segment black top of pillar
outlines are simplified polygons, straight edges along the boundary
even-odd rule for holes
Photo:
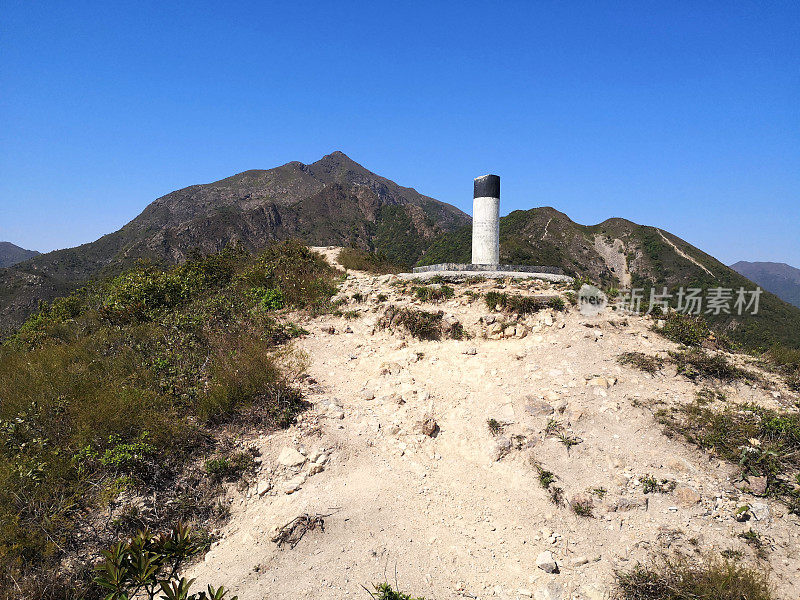
[[[489,174],[474,179],[474,198],[486,197],[499,198],[500,196],[500,179],[498,175]]]

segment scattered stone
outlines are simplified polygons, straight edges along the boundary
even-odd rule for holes
[[[420,431],[425,435],[429,437],[435,437],[439,431],[439,427],[436,421],[432,417],[428,417],[420,423]]]
[[[611,512],[624,512],[637,509],[647,510],[647,500],[642,498],[633,498],[620,496],[609,504],[608,510]]]
[[[771,517],[770,508],[768,504],[764,503],[750,503],[750,510],[755,520],[765,525],[769,525],[771,522]]]
[[[592,386],[604,388],[609,388],[609,382],[606,378],[602,377],[593,377],[587,381],[587,386]]]
[[[278,463],[283,466],[292,467],[300,466],[306,462],[306,457],[293,448],[287,447],[283,447],[278,458]]]
[[[272,484],[269,480],[266,480],[258,482],[256,490],[256,494],[260,497],[264,496],[267,493],[272,489]]]
[[[498,323],[494,323],[488,327],[487,332],[487,337],[490,339],[500,339],[503,334],[503,328],[502,324]]]
[[[542,551],[538,556],[536,560],[536,566],[541,569],[548,573],[555,574],[559,572],[558,566],[550,551]]]
[[[673,492],[674,499],[678,506],[685,508],[690,508],[701,502],[701,496],[696,490],[688,486],[681,485],[676,487]]]
[[[402,368],[398,363],[394,362],[388,363],[383,363],[380,368],[380,375],[398,375]]]
[[[587,600],[607,600],[611,597],[609,590],[599,584],[592,583],[581,586],[580,591],[581,595]]]
[[[757,496],[762,496],[766,495],[768,481],[766,476],[759,477],[749,477],[748,482],[749,488],[752,493]]]
[[[533,597],[537,600],[563,600],[565,596],[563,586],[557,581],[554,580],[549,582],[544,586],[536,590]]]
[[[546,402],[535,400],[528,401],[525,406],[525,411],[529,414],[535,416],[547,416],[553,414],[554,410],[553,406]]]
[[[375,397],[375,393],[371,390],[367,389],[363,389],[359,394],[359,395],[362,400],[373,400]]]
[[[477,348],[473,346],[468,348],[463,352],[465,353],[463,354],[472,356],[477,355]]]
[[[288,495],[293,493],[299,490],[301,486],[305,483],[307,477],[303,473],[291,479],[286,481],[281,484],[281,489],[284,493]]]

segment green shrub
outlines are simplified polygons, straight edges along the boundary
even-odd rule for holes
[[[765,362],[765,366],[781,374],[784,378],[788,387],[795,391],[800,391],[800,349],[795,349],[782,346],[773,346],[764,356]]]
[[[454,290],[452,287],[445,285],[441,285],[437,287],[433,286],[415,286],[412,290],[416,298],[424,302],[438,302],[454,297]]]
[[[424,340],[439,340],[443,338],[452,339],[462,339],[469,336],[459,322],[447,322],[442,311],[434,312],[390,305],[385,310],[378,322],[377,326],[383,329],[390,329],[401,328],[416,338]]]
[[[224,481],[236,481],[240,479],[247,473],[252,471],[255,467],[255,462],[253,457],[250,453],[244,452],[238,452],[228,456],[224,455],[214,457],[205,461],[204,468],[207,475],[215,482]]]
[[[630,352],[620,355],[616,360],[621,364],[633,366],[641,370],[652,374],[657,372],[662,369],[664,365],[664,361],[660,358],[656,356],[652,356],[639,352]]]
[[[267,311],[274,310],[281,310],[285,305],[283,294],[280,289],[269,289],[262,287],[255,287],[250,290],[250,294],[254,299],[260,308]]]
[[[616,573],[616,587],[620,600],[773,600],[772,591],[765,573],[728,559],[714,556],[707,556],[704,562],[677,556],[652,558],[648,565],[639,564],[629,571]]]
[[[386,255],[380,252],[370,252],[356,248],[343,248],[337,256],[337,260],[342,267],[348,270],[354,270],[365,271],[370,273],[381,274],[397,273],[403,270],[402,265],[396,264],[390,261]]]
[[[668,354],[677,367],[677,372],[692,380],[713,378],[723,381],[741,380],[756,381],[760,379],[756,373],[742,369],[730,363],[726,357],[720,354],[712,354],[696,348],[685,351],[672,352]]]
[[[699,316],[693,316],[675,312],[671,312],[664,317],[664,326],[660,328],[656,328],[656,331],[668,339],[675,342],[688,346],[699,346],[708,339],[711,332],[708,326],[703,318]]]
[[[499,306],[503,311],[517,313],[522,315],[537,312],[547,307],[562,311],[565,307],[562,298],[554,298],[544,299],[535,297],[512,294],[494,291],[486,292],[485,299],[486,305],[490,310],[494,310]]]

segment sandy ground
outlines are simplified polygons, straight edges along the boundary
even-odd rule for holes
[[[732,485],[733,470],[682,442],[664,437],[647,403],[655,398],[670,403],[691,401],[698,387],[668,369],[653,376],[617,364],[616,357],[627,350],[657,354],[676,347],[649,330],[649,321],[606,314],[587,319],[571,309],[567,314],[544,311],[528,318],[525,338],[485,340],[481,318],[491,313],[482,301],[471,302],[464,290],[490,289],[496,283],[456,286],[456,298],[425,309],[441,309],[457,318],[474,337],[468,340],[421,341],[374,327],[387,304],[416,304],[385,278],[351,272],[342,286],[342,295],[363,294],[365,300],[347,305],[362,314],[357,319],[327,316],[300,323],[310,332],[295,344],[309,359],[306,393],[313,406],[291,430],[244,440],[262,448],[262,466],[257,480],[247,492],[230,491],[231,519],[221,539],[187,575],[231,589],[241,599],[315,599],[368,598],[364,587],[386,580],[406,592],[431,599],[478,598],[600,599],[609,597],[615,569],[627,569],[656,549],[669,548],[697,556],[699,550],[734,550],[755,563],[755,551],[736,535],[753,527],[769,545],[767,566],[781,598],[800,597],[800,520],[776,502],[744,494]],[[554,473],[566,499],[590,498],[594,505],[592,518],[579,517],[567,506],[555,506],[539,483],[533,460]],[[293,549],[270,541],[277,529],[301,514],[325,514],[325,529],[309,531]],[[768,392],[739,384],[725,388],[729,401],[757,401],[773,405],[788,402],[786,389],[778,400]],[[639,478],[649,475],[676,481],[676,490],[665,494],[643,494]],[[544,431],[550,418],[561,422],[567,434],[582,441],[570,449]],[[739,524],[732,516],[738,505],[751,504],[761,519]],[[550,575],[536,565],[538,555],[550,550],[561,572]],[[439,424],[434,438],[422,432],[421,422],[430,417]],[[488,418],[504,424],[504,432],[494,436],[487,425]],[[544,281],[536,291],[553,294]],[[331,260],[337,253],[322,249]]]

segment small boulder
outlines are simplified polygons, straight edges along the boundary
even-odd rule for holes
[[[283,447],[278,458],[278,463],[283,466],[292,467],[300,466],[306,462],[306,457],[296,450],[289,447]]]
[[[749,477],[748,482],[749,488],[752,493],[757,496],[762,496],[766,495],[768,481],[766,476],[759,477]]]
[[[256,494],[260,497],[264,496],[267,493],[272,489],[272,484],[269,480],[266,480],[258,482],[256,490]]]
[[[536,566],[541,569],[548,573],[555,574],[559,572],[558,566],[551,552],[549,551],[544,551],[539,554],[536,560]]]
[[[696,490],[688,486],[681,485],[676,487],[673,492],[673,496],[677,505],[683,508],[690,508],[700,503],[701,501],[701,496]]]

